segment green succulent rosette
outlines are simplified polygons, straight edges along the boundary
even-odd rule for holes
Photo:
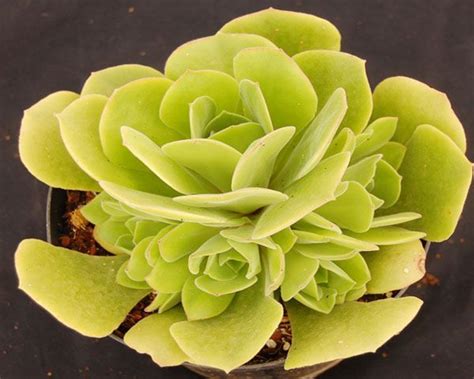
[[[411,322],[423,302],[413,297],[357,302],[364,294],[379,294],[403,288],[423,277],[425,254],[421,241],[444,241],[453,233],[465,202],[472,175],[471,163],[465,157],[466,142],[463,128],[445,95],[413,79],[398,76],[382,81],[372,94],[362,59],[340,51],[340,34],[331,23],[311,15],[270,9],[231,20],[215,35],[188,42],[171,53],[163,73],[142,65],[122,65],[95,72],[87,79],[80,94],[64,91],[51,94],[25,112],[20,135],[21,160],[35,177],[53,187],[98,192],[96,198],[81,209],[83,216],[95,225],[94,238],[114,256],[89,256],[34,240],[22,241],[15,256],[20,288],[62,322],[85,336],[104,337],[116,329],[133,306],[150,292],[156,295],[146,310],[153,314],[138,322],[124,337],[125,343],[165,367],[190,362],[229,371],[247,362],[262,348],[282,319],[283,303],[288,311],[294,338],[284,367],[289,369],[372,352]]]

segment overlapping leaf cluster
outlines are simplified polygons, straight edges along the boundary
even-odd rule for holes
[[[465,134],[445,95],[419,82],[405,77],[390,78],[379,84],[372,95],[362,59],[339,51],[340,35],[330,22],[308,15],[270,9],[230,21],[215,35],[186,43],[173,52],[165,66],[165,76],[152,68],[139,65],[116,66],[91,74],[80,95],[64,91],[50,95],[25,112],[20,139],[21,160],[36,177],[53,187],[98,191],[99,195],[80,211],[95,227],[94,236],[114,257],[88,257],[33,240],[23,241],[16,255],[21,288],[64,323],[87,335],[103,336],[115,329],[132,306],[152,291],[156,296],[146,311],[157,312],[141,321],[125,337],[125,342],[141,352],[149,353],[160,365],[175,365],[186,361],[231,370],[252,358],[269,338],[283,316],[282,302],[286,303],[295,338],[286,363],[288,369],[372,351],[403,328],[416,314],[422,302],[415,298],[389,299],[366,304],[354,301],[366,294],[383,293],[405,287],[423,276],[425,254],[420,238],[438,242],[450,237],[459,218],[472,176],[471,164],[465,157]],[[339,328],[342,322],[354,327],[350,330]]]

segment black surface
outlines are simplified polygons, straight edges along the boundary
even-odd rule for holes
[[[474,2],[449,0],[379,0],[284,1],[214,0],[111,1],[99,0],[84,1],[0,0],[0,250],[0,378],[150,378],[195,378],[193,374],[183,368],[159,369],[150,360],[109,339],[97,340],[85,338],[62,326],[15,288],[17,283],[13,267],[13,253],[18,242],[25,237],[45,238],[45,213],[46,187],[32,178],[18,161],[17,138],[22,110],[50,92],[62,89],[78,90],[89,72],[107,66],[129,62],[143,63],[161,68],[168,54],[183,41],[214,33],[223,23],[237,16],[269,6],[309,12],[329,19],[338,26],[343,36],[343,49],[367,59],[367,68],[372,87],[385,77],[400,74],[414,77],[448,93],[454,108],[467,129],[470,159],[474,160],[474,117],[472,109],[474,102],[474,41],[473,28]],[[450,241],[432,248],[428,269],[440,279],[440,286],[415,288],[411,292],[425,299],[425,304],[416,320],[402,333],[377,353],[349,359],[322,377],[328,378],[474,378],[474,355],[473,232],[474,203],[471,196],[456,234]]]

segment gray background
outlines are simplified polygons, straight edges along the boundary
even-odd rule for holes
[[[270,6],[308,12],[327,18],[338,26],[343,36],[343,49],[367,59],[367,70],[373,87],[384,77],[401,74],[414,77],[448,93],[454,107],[468,134],[469,156],[473,161],[474,39],[473,30],[474,2],[469,0],[396,0],[266,1],[182,0],[140,1],[86,0],[82,1],[0,0],[0,255],[0,378],[164,378],[192,378],[196,376],[183,368],[160,369],[148,359],[109,339],[97,340],[85,338],[62,326],[19,291],[13,265],[13,253],[18,242],[25,237],[45,238],[44,208],[47,188],[27,173],[18,159],[17,139],[22,110],[49,93],[61,89],[78,90],[89,72],[107,66],[130,62],[142,63],[162,68],[166,58],[175,47],[190,39],[215,33],[222,24],[237,16]],[[406,330],[375,354],[349,359],[322,377],[329,378],[474,378],[474,340],[473,253],[474,241],[472,237],[474,206],[471,195],[457,232],[450,241],[433,247],[427,268],[440,279],[440,286],[415,288],[410,291],[426,301],[419,316]]]

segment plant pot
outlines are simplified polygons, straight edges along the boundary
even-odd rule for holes
[[[259,364],[248,364],[235,369],[228,374],[218,369],[184,362],[183,366],[196,373],[207,378],[229,378],[233,379],[240,378],[244,379],[284,378],[314,378],[340,363],[343,360],[337,360],[300,368],[289,370],[284,370],[284,359],[281,359],[273,361]],[[50,188],[48,194],[46,212],[46,219],[47,241],[55,245],[58,245],[61,230],[67,197],[66,191],[60,189]],[[112,333],[110,337],[119,343],[123,343],[122,339]],[[395,297],[402,297],[408,288],[404,288],[397,293]],[[425,245],[425,251],[428,252],[430,244],[428,241]]]

